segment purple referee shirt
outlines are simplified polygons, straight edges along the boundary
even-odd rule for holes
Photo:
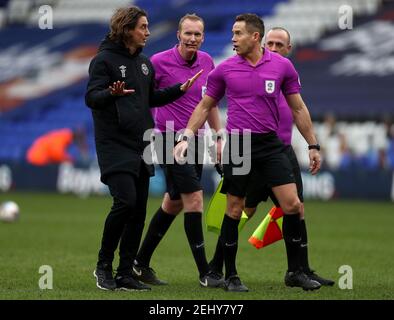
[[[206,94],[217,101],[218,101],[226,94],[228,105],[228,116],[226,129],[230,132],[234,129],[242,130],[248,129],[255,133],[266,133],[272,131],[278,131],[280,117],[278,103],[281,90],[284,95],[299,93],[301,88],[296,70],[290,61],[278,54],[265,49],[263,55],[255,67],[250,65],[248,61],[238,55],[228,58],[216,67],[208,76],[207,89]]]
[[[202,69],[204,70],[202,74],[193,85],[182,97],[175,101],[162,107],[153,109],[153,115],[156,124],[156,128],[163,132],[168,131],[172,128],[166,128],[166,121],[174,121],[174,128],[175,132],[185,128],[195,108],[200,101],[204,92],[207,79],[209,72],[214,69],[214,65],[213,60],[209,54],[198,50],[196,59],[191,65],[183,59],[178,50],[178,45],[173,48],[159,53],[152,56],[151,60],[155,70],[155,74],[156,85],[158,89],[170,86],[180,82],[183,83]]]
[[[286,99],[282,93],[280,93],[278,104],[280,118],[279,121],[279,126],[277,132],[277,134],[280,140],[286,145],[290,145],[291,143],[292,138],[293,118],[292,112],[290,108],[287,103]]]

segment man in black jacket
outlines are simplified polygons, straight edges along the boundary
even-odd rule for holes
[[[101,44],[98,53],[91,63],[89,69],[89,81],[86,96],[86,104],[91,108],[94,122],[96,147],[102,182],[108,185],[113,201],[112,208],[106,219],[96,268],[94,272],[98,288],[106,290],[122,289],[127,290],[150,290],[150,288],[132,277],[132,264],[140,243],[145,219],[150,177],[154,174],[153,167],[143,162],[142,155],[147,143],[144,142],[143,135],[146,130],[154,128],[150,108],[165,105],[181,97],[199,76],[201,71],[184,83],[160,90],[154,90],[154,70],[149,59],[141,53],[149,34],[147,15],[143,9],[132,7],[118,9],[111,18],[110,32]],[[116,277],[113,277],[112,264],[118,243],[120,259]]]

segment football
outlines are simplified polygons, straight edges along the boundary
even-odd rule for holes
[[[0,221],[8,222],[12,222],[16,221],[19,217],[20,211],[19,207],[15,202],[11,201],[6,201],[0,205]]]

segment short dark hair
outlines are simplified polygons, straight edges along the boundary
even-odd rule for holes
[[[283,27],[274,27],[270,29],[269,30],[267,33],[270,31],[281,30],[285,32],[287,34],[288,38],[288,43],[290,43],[290,39],[291,39],[289,31]]]
[[[263,39],[265,30],[264,23],[262,19],[258,16],[255,14],[250,13],[246,13],[244,14],[238,15],[235,20],[236,22],[243,21],[245,22],[247,31],[250,33],[257,32],[260,34],[260,41]]]
[[[190,14],[189,13],[185,15],[179,20],[178,29],[178,31],[181,31],[183,22],[188,19],[194,21],[201,21],[204,27],[205,25],[203,18],[202,18],[194,13]]]
[[[147,13],[142,9],[136,6],[132,6],[130,7],[118,8],[111,18],[110,23],[110,29],[109,38],[113,41],[127,43],[126,35],[129,30],[133,30],[136,26],[140,17],[144,16],[147,17]]]

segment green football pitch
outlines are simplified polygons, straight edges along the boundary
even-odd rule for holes
[[[21,209],[21,218],[15,223],[0,223],[0,299],[136,299],[153,300],[172,299],[235,300],[244,299],[259,300],[282,299],[394,299],[393,248],[394,204],[386,202],[348,201],[306,202],[306,211],[309,241],[309,253],[311,265],[319,274],[336,280],[335,287],[325,287],[313,292],[305,292],[298,288],[286,288],[283,280],[286,267],[285,251],[283,240],[258,251],[246,241],[270,207],[269,203],[260,205],[257,213],[240,234],[238,258],[238,271],[243,281],[251,291],[247,293],[229,293],[221,289],[208,289],[199,287],[198,274],[183,229],[183,216],[177,218],[155,253],[151,265],[157,272],[159,277],[168,281],[170,285],[153,288],[151,292],[108,292],[97,289],[92,274],[96,261],[104,221],[111,204],[110,197],[92,197],[84,199],[72,196],[41,193],[9,193],[0,195],[0,202],[7,200],[17,201]],[[53,289],[39,289],[40,277],[50,275],[39,272],[42,265],[51,266],[53,274]],[[215,234],[204,231],[208,259],[212,256],[217,238]],[[148,205],[148,215],[144,231],[145,233],[151,217],[160,204],[160,199],[150,198]],[[339,272],[341,266],[350,266],[353,274]],[[340,289],[341,282],[346,287]]]

